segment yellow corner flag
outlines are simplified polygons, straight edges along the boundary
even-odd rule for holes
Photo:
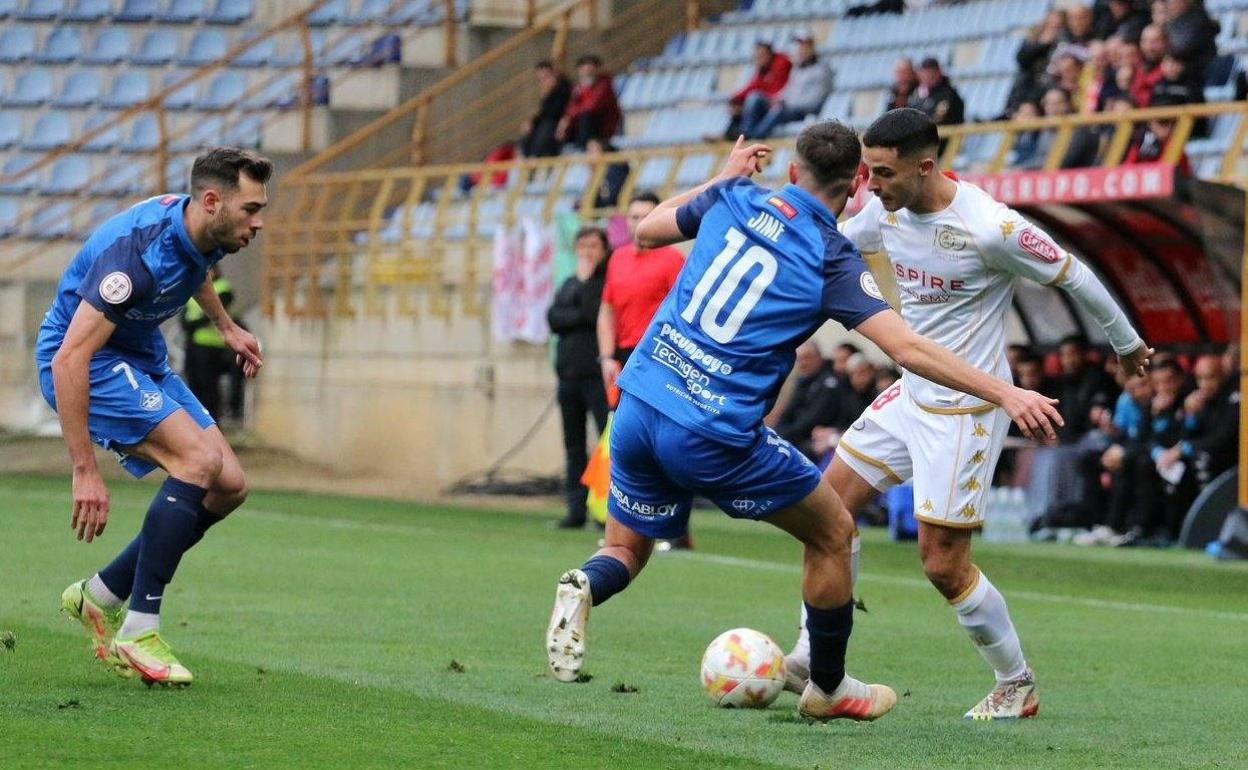
[[[609,442],[614,412],[610,412],[604,429],[580,480],[588,488],[587,499],[587,507],[590,514],[598,523],[605,525],[607,518],[607,502],[610,484],[610,463]]]

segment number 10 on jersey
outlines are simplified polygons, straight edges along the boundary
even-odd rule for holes
[[[688,304],[680,315],[689,324],[697,323],[712,340],[722,344],[730,343],[739,332],[745,319],[757,304],[776,276],[778,265],[774,255],[761,246],[754,245],[740,253],[747,237],[733,226],[726,232],[726,243],[722,251],[717,255],[696,286]],[[728,300],[735,294],[746,274],[756,267],[760,268],[744,293],[721,324],[719,319]]]

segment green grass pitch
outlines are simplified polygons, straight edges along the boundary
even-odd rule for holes
[[[940,597],[922,580],[913,544],[891,544],[878,532],[866,532],[860,593],[869,611],[857,613],[849,669],[859,677],[891,684],[902,696],[895,712],[875,724],[810,725],[796,717],[794,696],[785,694],[767,711],[726,711],[713,708],[698,687],[698,663],[705,645],[725,628],[743,625],[765,630],[787,648],[796,633],[799,548],[775,529],[706,512],[693,519],[699,550],[693,554],[659,554],[631,589],[593,612],[587,667],[593,681],[567,686],[546,676],[542,641],[556,577],[592,552],[597,532],[555,532],[545,516],[261,491],[186,558],[164,604],[166,634],[198,679],[188,691],[151,690],[113,677],[91,660],[82,631],[58,612],[60,590],[104,563],[136,531],[154,486],[114,482],[113,518],[103,539],[90,546],[73,541],[68,525],[69,479],[1,477],[0,487],[0,632],[12,632],[13,648],[0,644],[0,765],[9,768],[107,767],[803,768],[1248,767],[1248,568],[1189,553],[977,544],[977,561],[1007,597],[1042,690],[1040,718],[1018,724],[968,724],[960,716],[990,688],[991,676]],[[612,692],[619,681],[637,687],[636,694]]]

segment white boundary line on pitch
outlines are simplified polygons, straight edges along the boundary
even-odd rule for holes
[[[1248,613],[1139,603],[1070,596],[1023,590],[1007,590],[1002,593],[1009,599],[1016,598],[1058,604],[1070,604],[1103,609],[1137,612],[1151,612],[1190,615],[1213,619],[1248,622]],[[802,571],[798,565],[705,553],[695,551],[679,552],[676,557],[750,569],[762,570],[797,575]],[[888,584],[909,588],[932,590],[927,580],[914,578],[860,572],[859,579],[863,581]]]

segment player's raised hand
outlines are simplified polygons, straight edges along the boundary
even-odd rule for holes
[[[720,178],[749,177],[760,171],[762,160],[773,151],[768,145],[757,143],[747,145],[745,137],[741,135],[737,140],[720,174]]]
[[[1056,407],[1059,401],[1035,392],[1012,386],[1010,391],[1002,401],[1001,406],[1019,427],[1025,437],[1037,441],[1053,441],[1057,439],[1056,428],[1065,424]]]
[[[246,377],[253,378],[257,376],[263,364],[261,348],[258,339],[248,331],[236,324],[223,333],[224,340],[229,348],[236,353],[236,360],[243,370]]]
[[[1144,376],[1147,372],[1151,357],[1155,354],[1155,350],[1142,342],[1136,349],[1127,354],[1119,356],[1120,365],[1123,372],[1126,376]]]
[[[107,523],[110,506],[109,493],[97,469],[75,469],[73,473],[72,489],[73,497],[73,513],[71,521],[71,529],[77,532],[77,539],[92,542],[95,537],[103,533]]]

